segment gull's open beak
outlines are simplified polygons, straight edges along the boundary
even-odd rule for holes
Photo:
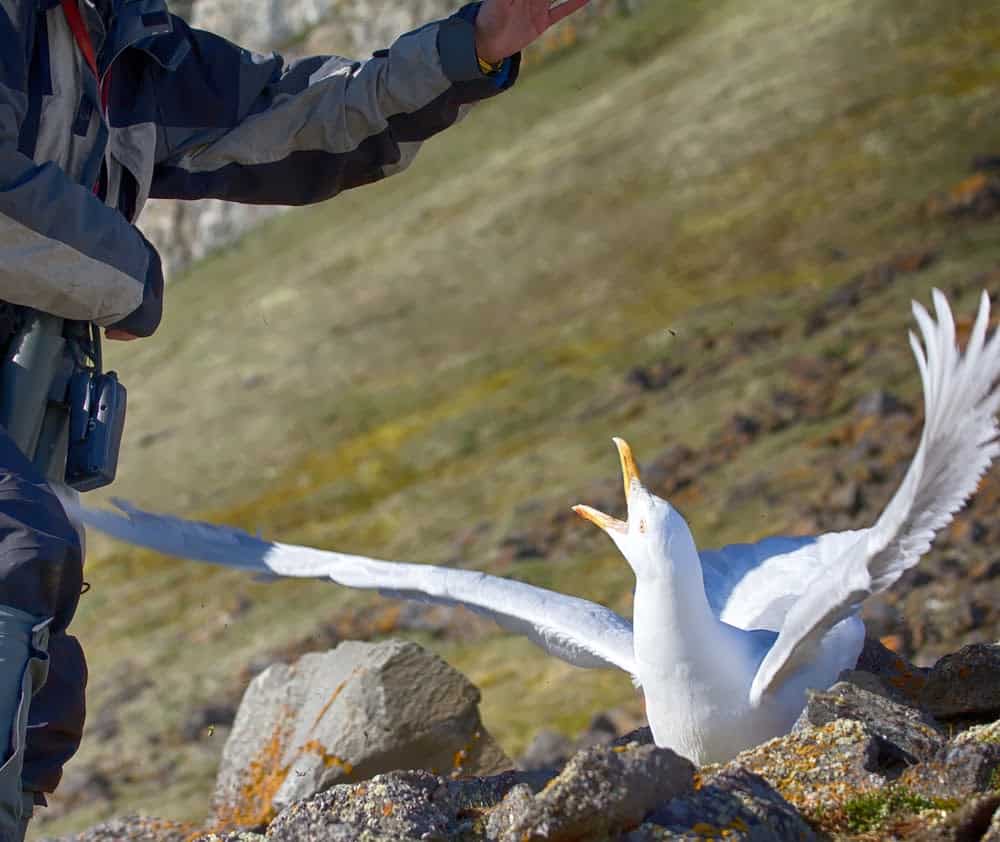
[[[628,502],[630,497],[631,485],[633,480],[640,481],[638,468],[629,445],[624,439],[616,437],[613,440],[618,450],[621,464],[626,502]]]
[[[572,508],[579,516],[593,523],[606,532],[613,531],[627,534],[628,529],[627,522],[620,520],[587,505],[577,505]],[[633,479],[639,482],[639,472],[630,447],[623,439],[615,437],[613,440],[618,450],[621,464],[626,501],[628,503]]]

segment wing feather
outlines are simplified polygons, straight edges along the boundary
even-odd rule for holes
[[[620,668],[636,677],[631,623],[610,609],[592,602],[523,583],[475,571],[420,564],[391,562],[294,545],[268,542],[237,529],[141,511],[121,501],[115,502],[123,512],[93,509],[68,500],[63,502],[72,518],[123,541],[177,557],[223,565],[257,574],[330,579],[347,587],[376,590],[389,597],[450,605],[461,605],[497,622],[500,626],[529,638],[550,654],[582,668]]]
[[[1000,330],[987,341],[990,299],[984,291],[965,354],[958,351],[952,314],[944,294],[933,290],[936,321],[916,302],[912,307],[924,344],[911,335],[911,343],[921,376],[925,403],[925,422],[918,449],[899,488],[873,527],[856,533],[835,533],[819,538],[815,546],[816,573],[786,615],[776,642],[759,667],[751,689],[751,704],[758,705],[764,694],[777,688],[810,657],[825,634],[839,622],[854,613],[867,596],[889,587],[928,550],[937,530],[946,525],[971,496],[992,460],[1000,453],[996,415],[1000,406]]]

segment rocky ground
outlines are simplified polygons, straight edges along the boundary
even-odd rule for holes
[[[440,761],[394,770],[403,756],[414,762],[414,734],[433,732],[436,750],[468,739],[467,724],[478,719],[468,705],[479,698],[473,687],[434,656],[409,643],[356,644],[264,673],[249,689],[220,774],[213,815],[201,827],[135,815],[115,820],[59,842],[355,842],[604,842],[655,842],[659,840],[909,840],[913,842],[998,842],[1000,835],[1000,645],[969,645],[925,670],[910,664],[870,638],[856,666],[825,692],[814,693],[790,734],[744,752],[729,763],[698,768],[668,749],[656,748],[646,727],[615,738],[610,729],[564,761],[485,774],[489,768],[514,766],[497,752],[455,753],[453,768],[440,770]],[[414,700],[383,691],[413,678],[414,671],[433,674],[435,687],[456,688],[464,702],[449,705],[447,689],[433,703],[415,702],[426,715],[422,726],[401,714]],[[358,768],[323,748],[331,739],[338,745],[367,740],[368,749],[351,748]],[[361,692],[380,701],[358,712]],[[275,751],[268,733],[290,734]],[[481,726],[474,725],[481,746],[491,741]],[[295,710],[276,701],[300,699]],[[338,705],[353,716],[334,715]],[[327,689],[345,673],[330,697]],[[368,729],[381,733],[369,741]]]

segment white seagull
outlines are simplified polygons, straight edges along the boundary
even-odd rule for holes
[[[644,692],[648,719],[655,741],[701,764],[728,760],[742,750],[788,731],[805,705],[807,688],[828,688],[842,670],[854,667],[865,637],[859,609],[866,598],[891,586],[929,547],[934,536],[964,504],[1000,448],[996,416],[1000,403],[1000,330],[987,339],[990,299],[985,292],[964,354],[958,349],[953,318],[943,293],[933,291],[936,321],[916,302],[912,308],[924,343],[909,335],[922,380],[926,411],[922,438],[904,480],[872,528],[809,537],[776,537],[699,553],[684,517],[642,485],[631,449],[617,438],[629,515],[625,522],[583,505],[573,509],[606,531],[636,574],[633,623],[605,607],[586,600],[475,571],[387,561],[261,540],[239,530],[146,513],[120,503],[124,514],[69,505],[75,517],[122,540],[174,556],[210,562],[264,574],[327,578],[349,587],[375,589],[388,596],[464,606],[535,642],[550,654],[581,667],[616,667],[630,674]]]

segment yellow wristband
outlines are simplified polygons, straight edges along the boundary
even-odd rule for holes
[[[489,75],[497,72],[503,67],[503,60],[496,63],[492,64],[477,56],[479,67],[482,73]]]

